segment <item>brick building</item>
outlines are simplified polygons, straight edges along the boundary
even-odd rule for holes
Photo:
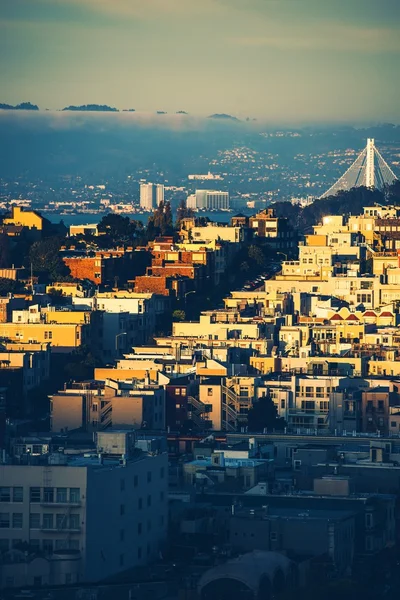
[[[110,250],[91,252],[74,250],[74,249],[62,252],[62,257],[65,264],[69,267],[72,277],[79,279],[86,279],[98,285],[110,284],[113,285],[123,283],[136,276],[144,273],[146,268],[150,263],[151,257],[149,252],[144,249],[137,250],[120,248]]]

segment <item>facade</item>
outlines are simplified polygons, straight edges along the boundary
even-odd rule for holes
[[[140,186],[140,206],[143,210],[150,211],[154,210],[162,202],[164,202],[164,185],[159,184],[147,183],[141,183]]]
[[[229,209],[229,192],[210,190],[204,189],[206,190],[196,190],[195,194],[188,197],[187,204],[188,208],[210,210],[225,210]]]
[[[0,495],[1,511],[0,544],[3,555],[7,555],[0,568],[0,586],[5,587],[43,585],[60,585],[96,581],[133,567],[157,559],[166,539],[167,517],[167,455],[162,453],[152,456],[135,449],[133,434],[126,432],[111,432],[98,437],[98,452],[90,456],[57,454],[43,457],[43,464],[4,464],[0,465],[1,481]],[[33,574],[26,568],[26,555],[31,560],[36,555],[46,559]]]
[[[107,378],[103,382],[99,380],[86,383],[77,383],[71,384],[58,393],[51,396],[51,431],[56,432],[64,432],[79,429],[86,431],[93,431],[104,430],[109,428],[165,430],[166,408],[165,390],[163,386],[148,381],[134,380],[126,381]]]
[[[288,508],[267,507],[263,509],[248,509],[236,510],[230,521],[230,542],[235,550],[242,553],[257,550],[278,552],[299,557],[327,557],[336,571],[343,574],[351,570],[354,554],[355,532],[355,514],[349,511],[339,510],[320,510],[316,509],[300,511]]]

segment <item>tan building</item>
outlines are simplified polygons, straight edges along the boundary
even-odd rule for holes
[[[90,324],[63,323],[0,323],[0,336],[17,342],[32,342],[42,344],[50,341],[52,352],[70,352],[74,349],[86,344],[90,341]]]
[[[165,389],[160,385],[153,383],[133,379],[126,381],[106,379],[105,382],[95,381],[88,383],[74,383],[51,397],[51,429],[55,432],[63,432],[78,429],[89,431],[103,430],[110,427],[126,429],[134,429],[165,430]]]

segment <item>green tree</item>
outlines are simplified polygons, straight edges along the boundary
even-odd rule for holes
[[[189,208],[187,208],[187,204],[186,200],[182,199],[177,209],[177,214],[176,229],[179,230],[181,226],[181,222],[186,218],[189,218],[193,216],[193,210]]]
[[[0,234],[0,268],[6,268],[10,266],[10,248],[9,239],[7,235],[5,234]]]
[[[46,275],[52,280],[61,280],[70,277],[70,271],[61,258],[59,252],[62,240],[57,237],[50,237],[43,240],[35,242],[30,248],[28,260],[35,274],[40,275]]]
[[[266,264],[266,258],[262,250],[259,246],[253,245],[251,245],[248,250],[248,256],[250,260],[254,262],[259,269],[265,268]]]
[[[99,231],[105,234],[115,243],[127,244],[133,242],[136,236],[141,234],[143,230],[143,225],[140,221],[131,220],[127,217],[112,213],[109,213],[103,217],[99,224]]]
[[[264,428],[273,429],[283,429],[285,425],[285,421],[278,417],[276,406],[269,396],[259,398],[261,399],[254,403],[248,414],[248,427],[249,431],[258,432],[263,431]]]
[[[6,278],[0,278],[0,296],[4,296],[10,293],[14,293],[22,289],[23,286],[16,281],[12,279]]]
[[[184,310],[175,310],[172,315],[173,321],[177,322],[181,322],[185,320],[186,316],[186,314]]]

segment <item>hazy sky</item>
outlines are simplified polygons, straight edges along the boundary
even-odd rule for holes
[[[15,103],[28,100],[44,108],[60,108],[69,104],[99,103],[146,111],[176,111],[181,109],[198,114],[225,112],[241,117],[248,116],[277,121],[400,121],[400,0],[252,0],[0,0],[0,102]]]

